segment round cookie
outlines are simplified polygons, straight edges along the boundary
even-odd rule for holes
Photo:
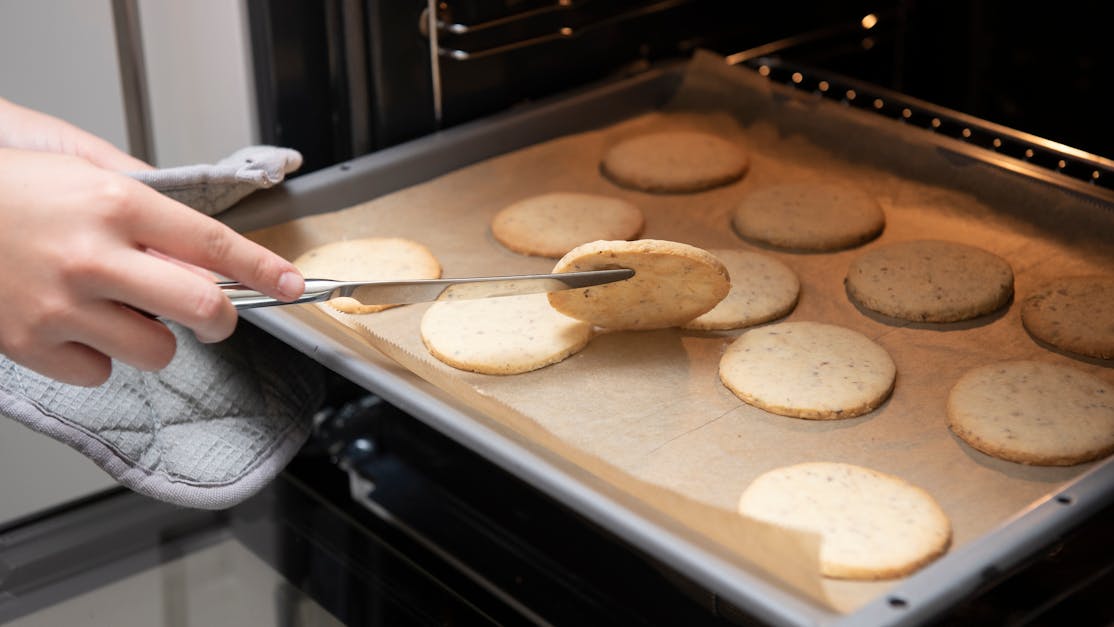
[[[1058,278],[1043,285],[1023,300],[1021,311],[1021,321],[1032,336],[1051,345],[1076,354],[1103,359],[1114,359],[1114,276],[1079,276]]]
[[[404,280],[435,279],[441,276],[441,266],[430,250],[423,245],[407,239],[397,238],[363,238],[329,243],[306,251],[292,262],[308,278],[329,279],[343,281]],[[330,306],[342,312],[356,314],[377,312],[395,306],[388,304],[364,305],[354,299],[345,297],[327,301]]]
[[[994,457],[1025,464],[1067,466],[1102,458],[1114,452],[1114,387],[1093,376],[1070,367],[1034,361],[1009,361],[979,367],[965,373],[953,387],[948,397],[947,414],[951,430],[971,446]]]
[[[749,404],[780,415],[810,419],[841,419],[865,414],[880,405],[892,392],[896,376],[896,366],[886,350],[859,332],[838,326],[814,322],[784,322],[746,331],[729,346],[720,361],[719,372],[722,382],[736,395]]]
[[[916,240],[885,245],[863,253],[850,264],[845,284],[850,297],[864,307],[882,314],[911,321],[946,322],[965,320],[995,311],[1007,303],[1013,292],[1013,273],[1008,261],[977,247],[952,242],[933,240]]]
[[[658,240],[602,241],[588,243],[575,248],[558,261],[552,272],[571,272],[615,268],[631,268],[636,275],[626,280],[592,287],[548,293],[549,303],[558,311],[574,318],[615,330],[645,330],[678,326],[710,310],[726,296],[730,288],[730,279],[727,270],[719,260],[705,250],[681,243]]]
[[[749,158],[746,152],[736,144],[711,134],[693,131],[669,131],[636,136],[620,142],[608,150],[601,163],[602,173],[618,185],[648,192],[667,193],[697,192],[725,185],[741,178],[749,168]]]
[[[628,240],[637,236],[643,228],[644,220],[641,210],[625,200],[600,195],[577,193],[550,193],[523,199],[501,210],[492,220],[492,233],[497,240],[511,250],[520,254],[559,258],[578,245],[597,240]]]
[[[900,577],[911,573],[945,552],[951,539],[951,527],[948,518],[933,497],[923,490],[897,477],[859,466],[841,463],[813,462],[785,467],[766,472],[751,483],[739,498],[738,510],[741,514],[767,522],[820,535],[820,574],[830,578],[873,580]]]
[[[592,330],[590,324],[567,317],[550,307],[544,293],[504,297],[436,302],[427,309],[421,321],[420,332],[423,343],[434,357],[453,367],[483,374],[508,375],[530,371],[558,362],[579,351],[589,342]]]
[[[727,296],[711,310],[682,325],[684,329],[699,330],[720,330],[742,328],[776,319],[788,314],[796,305],[800,289],[799,279],[793,271],[783,263],[767,255],[737,250],[709,251],[725,265],[731,278],[731,287]]]
[[[813,182],[799,182],[772,186],[752,192],[742,199],[733,213],[732,220],[736,231],[743,237],[786,249],[812,251],[831,251],[856,246],[877,237],[885,226],[885,215],[874,197],[855,187],[839,183]]]

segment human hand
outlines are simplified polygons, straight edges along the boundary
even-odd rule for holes
[[[94,166],[87,158],[0,147],[0,255],[5,269],[0,274],[0,291],[8,300],[0,310],[0,351],[16,362],[65,383],[97,386],[110,376],[111,357],[145,370],[161,369],[171,360],[175,349],[174,336],[163,324],[140,312],[166,317],[192,329],[201,341],[214,342],[226,338],[236,328],[236,311],[210,276],[202,276],[194,266],[205,268],[287,302],[300,296],[305,286],[295,266],[215,221],[121,174]]]
[[[71,155],[81,157],[101,168],[123,172],[150,170],[152,166],[121,151],[109,142],[60,119],[13,103],[0,98],[0,147],[7,147]]]

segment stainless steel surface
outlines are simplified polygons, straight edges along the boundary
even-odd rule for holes
[[[366,47],[366,34],[364,25],[366,18],[363,0],[342,0],[339,7],[339,21],[344,31],[344,69],[347,88],[345,91],[351,111],[369,111],[372,106],[368,88],[370,74],[369,61],[365,53]],[[350,129],[352,154],[365,154],[372,150],[370,120],[367,116],[353,115],[348,118]],[[327,10],[333,10],[332,4],[326,4]]]
[[[455,34],[465,34],[502,26],[523,20],[553,13],[573,10],[585,4],[588,0],[575,1],[571,0],[556,0],[551,4],[475,24],[447,23],[439,17],[436,23],[437,28]]]
[[[474,412],[416,375],[403,371],[344,328],[312,329],[297,307],[246,312],[253,322],[334,370],[474,451],[704,587],[762,621],[779,625],[922,624],[988,579],[1007,571],[1114,498],[1114,476],[1110,459],[1031,506],[980,539],[952,551],[854,613],[843,615],[789,592],[760,574],[736,565],[691,538],[656,521],[598,487],[583,482],[560,465],[486,425]],[[570,133],[593,129],[658,107],[679,84],[680,68],[671,68],[612,83],[452,129],[288,182],[282,194],[261,194],[225,217],[240,228],[253,228],[306,215],[339,209],[437,176],[484,158]],[[1071,195],[1076,192],[1068,177],[1036,176],[1032,170],[1017,171],[1016,186],[1025,190],[1048,185]],[[977,152],[984,149],[928,133],[926,146]],[[979,160],[980,167],[1000,167],[992,160]]]
[[[541,275],[526,275],[404,281],[349,282],[320,279],[306,279],[304,295],[293,301],[282,301],[265,295],[236,282],[223,282],[219,284],[237,309],[245,309],[325,301],[342,297],[352,298],[366,305],[397,305],[442,300],[476,299],[558,291],[594,286],[629,279],[635,275],[632,269],[612,269]]]
[[[1096,155],[1040,137],[996,124],[886,89],[811,68],[798,67],[774,57],[756,56],[748,51],[727,57],[730,64],[746,64],[773,82],[835,100],[849,106],[929,131],[924,141],[938,144],[952,152],[1108,202],[1114,202],[1114,160]]]
[[[138,2],[134,0],[112,0],[112,6],[118,57],[127,125],[129,149],[132,155],[145,162],[152,163],[155,157],[144,51],[141,33]]]
[[[5,623],[12,627],[43,627],[76,624],[124,627],[158,625],[292,625],[339,627],[343,624],[328,613],[310,598],[286,582],[281,575],[234,539],[227,539],[221,542],[102,586]]]
[[[765,43],[759,46],[731,54],[726,57],[727,64],[736,65],[758,58],[776,54],[784,50],[794,48],[815,42],[843,37],[861,31],[868,31],[874,27],[878,17],[872,13],[857,22],[846,22]]]
[[[440,125],[443,119],[443,107],[442,84],[440,61],[441,50],[438,38],[439,30],[436,25],[437,21],[437,8],[438,4],[436,0],[428,0],[426,10],[422,13],[420,30],[428,36],[430,55],[431,82],[435,122]]]
[[[435,19],[435,29],[423,24],[422,33],[429,37],[432,45],[439,55],[458,61],[469,61],[493,56],[558,40],[571,39],[644,16],[685,5],[693,0],[662,0],[613,14],[577,28],[559,19],[564,16],[582,7],[587,1],[558,0],[552,5],[472,25],[448,22],[439,15]],[[470,50],[440,46],[437,42],[437,32],[442,32],[454,35],[467,35],[509,25],[544,16],[552,16],[556,20],[536,32],[484,47]]]

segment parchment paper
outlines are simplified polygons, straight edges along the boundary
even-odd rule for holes
[[[742,332],[700,333],[671,330],[600,334],[572,359],[531,373],[502,377],[461,372],[432,359],[417,332],[426,305],[412,305],[365,316],[315,315],[314,324],[348,324],[373,345],[488,418],[495,427],[560,462],[666,524],[813,600],[848,613],[895,584],[833,581],[818,577],[816,538],[749,522],[733,513],[740,492],[761,472],[799,462],[824,460],[854,463],[896,475],[931,492],[952,520],[954,548],[972,542],[1092,466],[1053,468],[1030,467],[994,459],[969,448],[946,429],[945,401],[951,385],[969,368],[1002,360],[1035,359],[1072,366],[1111,382],[1110,363],[1074,358],[1040,345],[1022,329],[1018,304],[977,320],[946,325],[907,323],[862,311],[849,301],[842,284],[849,262],[864,251],[885,243],[928,237],[973,244],[1002,256],[1013,265],[1018,301],[1044,280],[1064,275],[1114,272],[1114,212],[1085,199],[933,148],[913,129],[771,85],[748,69],[727,67],[721,58],[700,54],[693,61],[673,102],[668,107],[604,129],[556,139],[495,158],[345,210],[311,217],[252,233],[253,239],[290,258],[328,241],[373,236],[407,237],[428,245],[442,262],[445,277],[549,271],[555,261],[518,255],[501,247],[490,235],[490,219],[503,207],[524,197],[557,190],[597,193],[629,199],[647,215],[644,237],[681,241],[703,247],[756,250],[780,259],[797,272],[803,286],[799,305],[785,320],[824,321],[857,330],[881,344],[897,362],[898,380],[892,397],[878,410],[856,419],[811,422],[774,415],[742,403],[719,382],[717,368],[722,351]],[[825,254],[790,254],[744,242],[731,230],[729,213],[746,192],[772,183],[830,178],[852,181],[880,199],[888,219],[882,237],[854,250]],[[599,175],[598,163],[606,148],[625,137],[667,128],[702,128],[736,141],[751,153],[751,171],[737,184],[697,194],[652,195],[619,188]]]

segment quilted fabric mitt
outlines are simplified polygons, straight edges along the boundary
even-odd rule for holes
[[[259,189],[269,188],[283,181],[286,175],[298,169],[302,163],[302,155],[294,149],[262,145],[245,147],[214,164],[200,164],[127,173],[129,176],[207,215],[214,215],[227,209],[244,197]]]
[[[175,504],[196,508],[215,509],[227,508],[254,494],[274,477],[298,451],[310,432],[313,414],[321,405],[324,393],[324,374],[318,364],[243,320],[233,336],[218,344],[202,344],[185,328],[170,323],[179,347],[170,365],[159,372],[143,372],[117,362],[108,381],[95,389],[63,384],[26,369],[0,356],[0,411],[31,428],[63,442],[90,458],[120,483],[140,493]]]

